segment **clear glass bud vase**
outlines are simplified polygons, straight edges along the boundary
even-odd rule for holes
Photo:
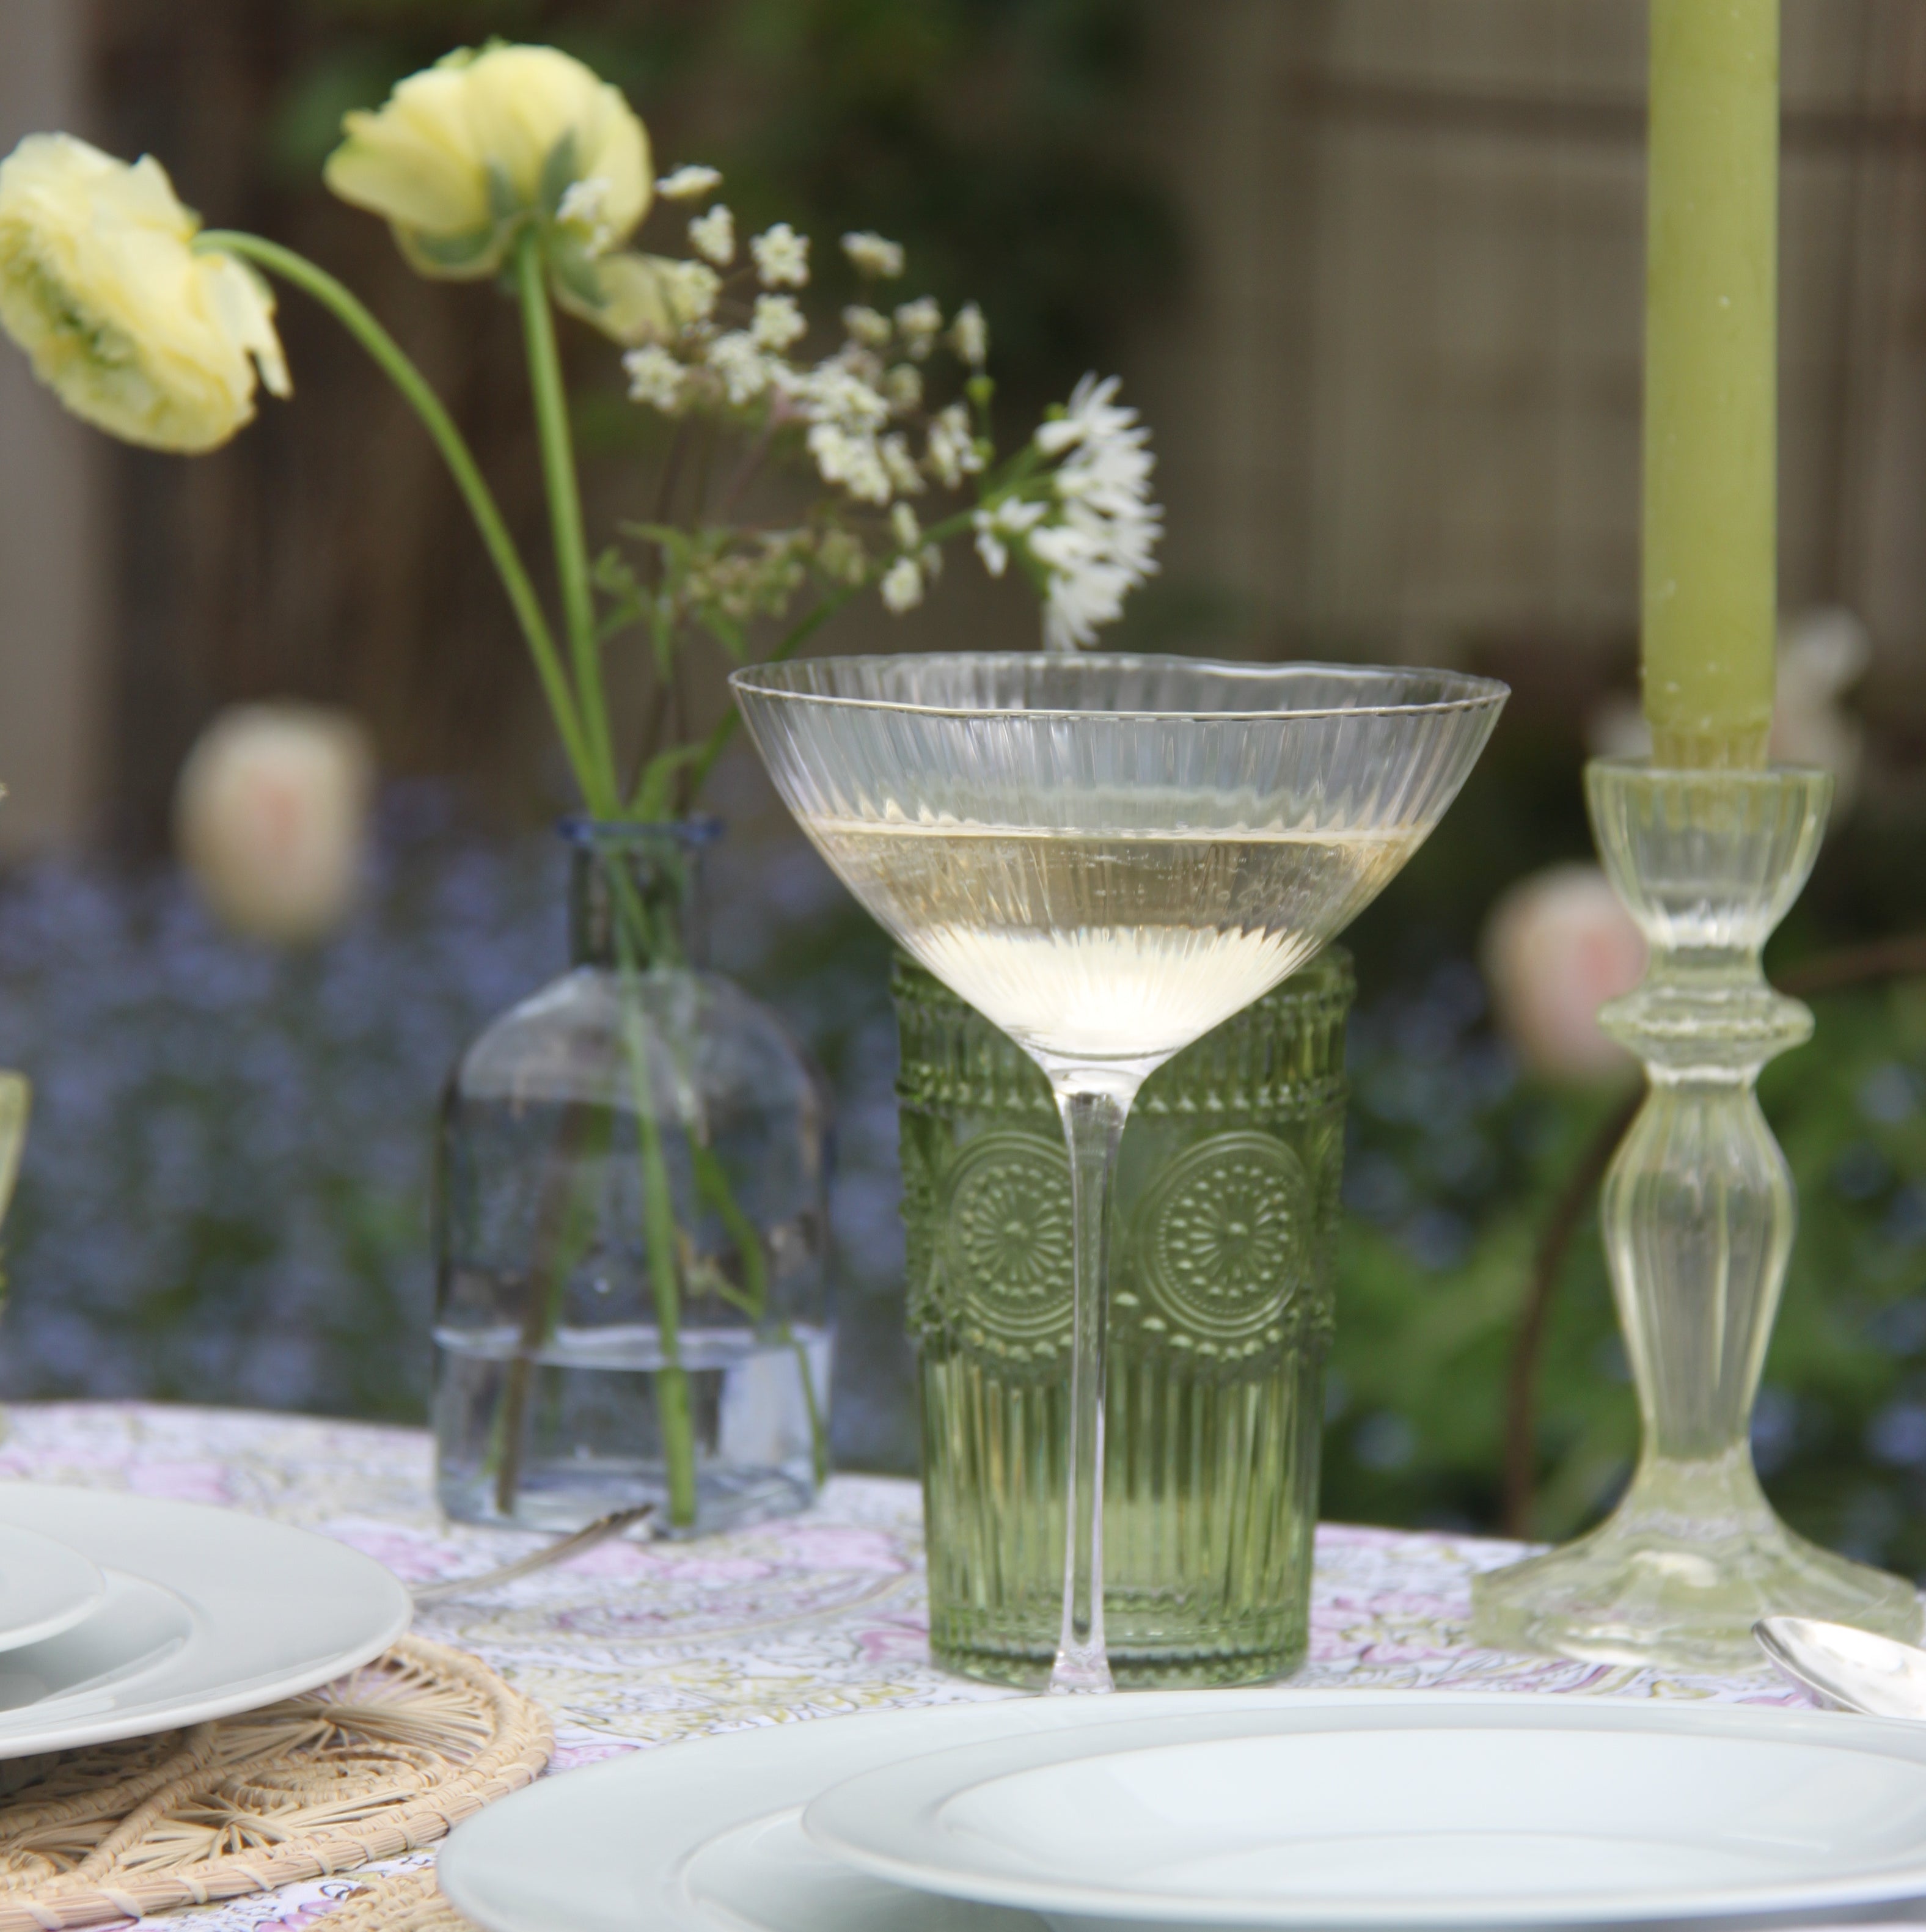
[[[1103,1569],[1108,1661],[1118,1688],[1255,1682],[1285,1674],[1306,1649],[1344,1122],[1343,1027],[1354,986],[1348,956],[1331,948],[1272,993],[1177,1055],[1144,1083],[1121,1138],[1115,1199],[1104,1444]],[[899,1090],[910,1328],[919,1360],[932,1652],[942,1666],[987,1679],[1040,1688],[1049,1677],[1062,1612],[1072,1283],[1070,1178],[1055,1102],[1042,1072],[1007,1036],[902,955],[893,980],[902,1051]]]
[[[661,1533],[704,1532],[806,1507],[824,1473],[831,1352],[826,1207],[830,1106],[823,1078],[772,1013],[697,962],[700,854],[720,830],[713,820],[636,826],[569,820],[571,970],[495,1020],[460,1058],[444,1097],[436,1165],[435,1432],[440,1501],[456,1520],[566,1530],[623,1507],[652,1503]]]
[[[1648,1094],[1603,1184],[1600,1226],[1643,1424],[1642,1449],[1626,1495],[1604,1524],[1571,1544],[1474,1580],[1474,1636],[1492,1647],[1550,1652],[1586,1660],[1725,1672],[1759,1666],[1752,1624],[1774,1612],[1835,1621],[1913,1639],[1921,1628],[1920,1602],[1910,1583],[1814,1546],[1781,1523],[1760,1486],[1750,1448],[1750,1420],[1796,1230],[1793,1179],[1754,1094],[1761,1067],[1811,1035],[1810,1012],[1766,983],[1760,951],[1805,883],[1822,836],[1832,781],[1819,770],[1671,770],[1602,759],[1587,767],[1588,801],[1600,854],[1613,886],[1646,937],[1651,959],[1642,985],[1601,1010],[1600,1023],[1645,1063]]]

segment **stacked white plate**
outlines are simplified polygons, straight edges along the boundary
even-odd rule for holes
[[[1011,1700],[788,1724],[672,1746],[543,1781],[459,1827],[441,1857],[442,1884],[456,1906],[491,1932],[1144,1932],[1144,1928],[1530,1928],[1862,1918],[1926,1897],[1926,1725],[1768,1707],[1547,1696],[1286,1690]]]
[[[0,1484],[0,1758],[10,1758],[168,1730],[256,1707],[315,1687],[376,1657],[407,1628],[412,1607],[405,1587],[382,1566],[335,1541],[236,1512],[125,1494],[29,1484]]]

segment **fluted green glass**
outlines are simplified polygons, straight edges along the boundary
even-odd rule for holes
[[[1104,1462],[1103,1583],[1109,1664],[1119,1687],[1246,1683],[1285,1674],[1305,1652],[1345,1100],[1342,1024],[1353,990],[1348,958],[1334,948],[1150,1076],[1123,1134],[1115,1196]],[[941,1665],[974,1676],[1037,1688],[1048,1678],[1057,1645],[1063,1586],[1072,1312],[1072,1220],[1068,1161],[1048,1079],[1001,1031],[904,956],[893,980],[902,1051],[899,1092],[912,1335],[919,1354],[932,1648]]]

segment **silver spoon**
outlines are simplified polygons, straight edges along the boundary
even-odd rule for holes
[[[587,1551],[652,1514],[653,1504],[645,1504],[608,1514],[578,1531],[514,1562],[471,1576],[413,1587],[410,1593],[417,1606],[482,1593]]]
[[[1825,1706],[1874,1715],[1915,1719],[1926,1718],[1926,1649],[1838,1623],[1777,1615],[1761,1619],[1752,1627],[1756,1641],[1779,1670],[1813,1693]]]

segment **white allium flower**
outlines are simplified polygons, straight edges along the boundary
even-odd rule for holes
[[[758,278],[766,287],[804,286],[808,280],[809,238],[797,232],[786,223],[778,223],[752,240],[751,247]]]
[[[806,333],[807,323],[794,298],[786,295],[764,295],[756,298],[752,332],[757,344],[764,350],[778,353],[789,348]]]
[[[900,244],[889,241],[872,231],[847,232],[842,238],[842,245],[847,256],[861,275],[881,279],[892,279],[902,276],[905,264],[904,250]]]
[[[906,436],[900,432],[892,432],[879,439],[878,448],[895,490],[899,494],[921,494],[928,486],[913,456]]]
[[[972,301],[959,310],[953,320],[947,340],[959,358],[972,368],[981,368],[986,360],[988,344],[987,326],[979,305]]]
[[[1060,509],[1060,520],[1034,529],[1028,537],[1029,550],[1051,573],[1046,610],[1046,643],[1052,649],[1073,649],[1093,642],[1096,628],[1120,616],[1124,597],[1156,570],[1154,549],[1161,535],[1161,511],[1149,498],[1152,461],[1148,436],[1134,410],[1114,403],[1119,379],[1087,376],[1079,382],[1063,416],[1041,425],[1034,439],[1040,452],[1063,459],[1049,479]]]
[[[940,308],[934,298],[927,296],[898,306],[895,312],[896,325],[903,337],[907,352],[918,361],[927,357],[944,324]]]
[[[726,204],[717,203],[704,214],[692,220],[687,226],[689,245],[700,255],[718,267],[726,267],[734,261],[736,248],[733,213]]]
[[[931,470],[946,488],[958,488],[964,476],[981,471],[984,461],[973,435],[966,407],[959,403],[949,405],[931,420],[928,432],[927,460]]]
[[[914,508],[907,502],[898,502],[892,509],[890,519],[892,533],[898,547],[905,550],[913,550],[921,542],[921,526]]]
[[[1031,554],[1046,566],[1050,576],[1045,611],[1046,643],[1050,650],[1072,650],[1094,641],[1096,629],[1121,617],[1125,596],[1141,580],[1105,556],[1101,544],[1090,534],[1066,524],[1040,527],[1028,540]]]
[[[892,564],[880,580],[880,592],[885,607],[894,614],[903,614],[921,603],[925,592],[922,573],[916,560],[904,556]]]
[[[851,304],[843,309],[842,317],[846,331],[853,340],[868,348],[879,349],[888,344],[892,329],[888,318],[868,305]]]
[[[724,177],[718,170],[711,166],[693,164],[682,166],[656,182],[656,193],[666,200],[677,201],[701,199],[721,186]]]
[[[682,326],[705,320],[712,314],[720,292],[721,282],[714,269],[703,262],[666,260],[661,263],[658,269],[668,303]]]
[[[1080,380],[1062,416],[1040,424],[1034,440],[1046,454],[1059,455],[1080,442],[1114,440],[1135,429],[1139,443],[1148,438],[1148,432],[1137,428],[1137,412],[1113,401],[1121,380],[1114,376],[1099,382],[1093,374]]]
[[[889,368],[884,382],[884,392],[893,410],[900,414],[909,414],[920,406],[923,398],[924,386],[921,371],[912,364],[898,364]]]
[[[722,380],[728,401],[738,407],[753,400],[769,387],[771,377],[771,362],[748,332],[732,331],[719,336],[708,346],[707,364]]]
[[[591,256],[602,254],[614,239],[614,230],[605,217],[613,184],[604,176],[590,176],[572,182],[564,191],[556,210],[557,224],[584,230],[584,245]]]
[[[686,372],[675,357],[658,345],[648,344],[630,352],[623,358],[623,366],[630,379],[629,394],[632,400],[670,414],[678,412],[686,400]]]
[[[979,509],[973,517],[976,548],[988,572],[994,578],[1003,575],[1009,559],[1006,538],[1021,536],[1035,526],[1046,513],[1047,506],[1042,502],[1010,496],[987,508]]]
[[[889,502],[892,494],[888,472],[872,435],[853,433],[833,422],[819,422],[812,425],[806,444],[824,482],[844,488],[859,500],[883,505]]]

